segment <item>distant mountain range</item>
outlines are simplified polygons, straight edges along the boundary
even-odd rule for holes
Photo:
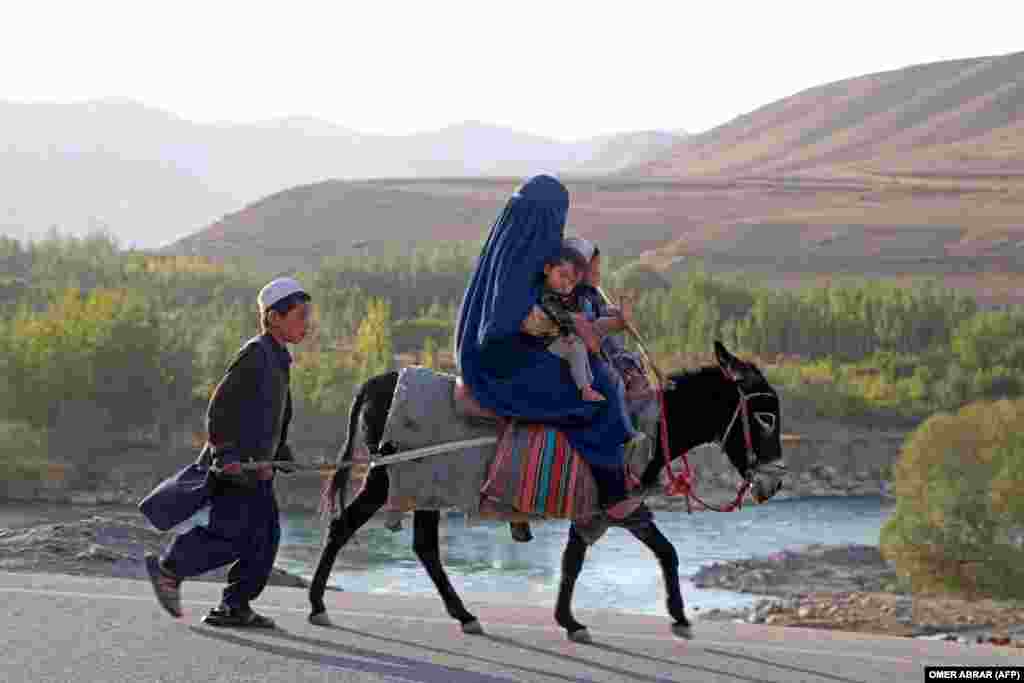
[[[822,85],[775,102],[691,138],[676,132],[634,132],[565,143],[472,121],[409,136],[365,135],[318,119],[297,117],[243,125],[201,125],[122,99],[62,105],[0,103],[0,232],[22,236],[55,224],[67,232],[106,227],[127,242],[147,246],[171,242],[168,252],[254,256],[281,266],[314,263],[322,255],[350,253],[353,240],[411,240],[476,238],[487,228],[510,191],[523,177],[543,170],[561,173],[572,191],[570,227],[662,267],[712,253],[724,264],[740,246],[764,245],[762,257],[747,250],[736,267],[780,269],[782,255],[801,260],[800,272],[825,265],[824,252],[841,244],[866,265],[879,259],[915,260],[940,273],[947,259],[982,259],[954,266],[970,273],[988,268],[1017,274],[1024,242],[1024,53],[911,66]],[[920,253],[893,251],[910,230],[936,235]],[[786,255],[772,250],[780,245],[787,229]]]
[[[931,63],[843,80],[812,88],[767,105],[686,141],[660,158],[627,169],[628,175],[680,178],[711,176],[736,178],[802,176],[870,179],[879,177],[930,176],[976,178],[1024,175],[1024,51],[1014,54]]]
[[[605,174],[652,159],[684,138],[676,132],[630,132],[573,142],[562,142],[477,122],[460,123],[439,130],[400,136],[365,135],[315,118],[295,117],[250,124],[198,124],[129,100],[109,99],[73,104],[0,103],[0,177],[6,180],[0,199],[0,233],[22,238],[42,234],[52,226],[72,234],[105,228],[129,245],[154,246],[195,231],[256,198],[299,185],[330,179],[344,179],[491,176],[523,176],[538,172]]]

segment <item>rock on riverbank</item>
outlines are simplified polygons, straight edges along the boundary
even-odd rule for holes
[[[810,591],[823,592],[882,591],[899,592],[898,579],[894,568],[885,561],[877,547],[862,545],[831,545],[814,544],[800,551],[785,550],[766,557],[718,563],[701,568],[693,577],[694,584],[701,588],[718,588],[765,595],[786,596],[799,595]]]
[[[740,619],[750,623],[836,629],[901,636],[941,638],[963,642],[980,642],[1024,646],[1024,604],[930,595],[911,595],[903,590],[894,568],[885,561],[876,547],[860,545],[824,545],[816,544],[799,551],[786,550],[766,557],[712,564],[701,569],[693,577],[694,585],[703,588],[718,588],[771,596],[744,610],[712,610],[701,615],[704,619]]]
[[[159,532],[146,525],[138,516],[114,513],[110,515],[97,515],[74,521],[37,524],[21,528],[0,528],[0,570],[144,579],[148,577],[143,561],[146,552],[160,553],[173,536],[173,532]],[[308,585],[305,580],[275,568],[268,582],[272,585],[303,587]],[[229,569],[225,567],[200,576],[195,580],[224,581]]]

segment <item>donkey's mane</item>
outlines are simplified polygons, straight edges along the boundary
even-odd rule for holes
[[[698,379],[707,379],[714,375],[720,375],[721,369],[716,365],[706,365],[698,368],[678,371],[669,374],[667,378],[674,382],[683,383],[692,381]]]

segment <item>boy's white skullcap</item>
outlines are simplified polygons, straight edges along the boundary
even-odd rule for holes
[[[276,303],[289,296],[296,293],[305,293],[305,291],[298,281],[289,277],[282,277],[273,280],[264,286],[260,291],[258,295],[257,300],[260,311],[265,311]]]

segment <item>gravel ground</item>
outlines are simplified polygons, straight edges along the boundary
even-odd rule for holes
[[[1024,603],[966,599],[940,595],[911,595],[902,589],[894,568],[885,561],[876,547],[860,545],[813,545],[799,551],[785,551],[765,557],[714,564],[703,568],[692,577],[696,587],[717,588],[775,596],[758,602],[754,607],[737,611],[713,610],[700,616],[706,619],[740,619],[753,623],[837,629],[881,634],[1024,646]]]
[[[160,532],[144,524],[137,514],[111,512],[77,520],[63,521],[47,521],[30,525],[0,528],[0,570],[124,578],[147,579],[143,558],[146,552],[160,553],[174,535],[174,531]],[[304,580],[275,568],[268,582],[272,585],[303,587],[308,585]],[[225,567],[195,578],[194,580],[223,581],[229,568]]]

